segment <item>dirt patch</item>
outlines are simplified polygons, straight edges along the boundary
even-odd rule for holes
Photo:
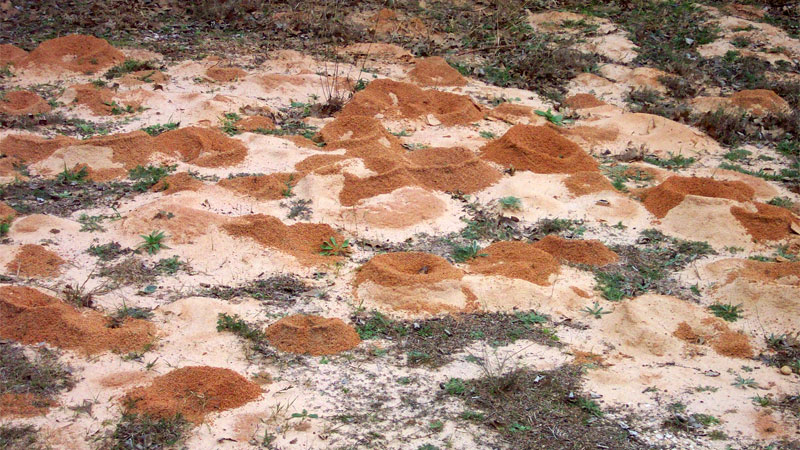
[[[218,82],[224,82],[224,83],[236,81],[247,76],[247,72],[242,69],[234,67],[225,67],[215,66],[207,69],[206,72],[206,76],[211,79]]]
[[[694,327],[685,321],[679,323],[676,329],[672,334],[676,337],[685,342],[695,345],[709,345],[720,355],[736,358],[749,358],[753,356],[753,350],[750,344],[747,336],[740,332],[736,332],[729,329],[727,325],[719,319],[713,318],[706,318]]]
[[[0,113],[5,114],[13,115],[42,114],[50,112],[52,108],[44,99],[34,92],[23,90],[7,91],[0,99]]]
[[[488,116],[502,120],[509,123],[515,124],[524,119],[528,122],[535,120],[535,113],[532,107],[505,102],[499,105],[488,112]]]
[[[44,41],[35,49],[14,63],[21,67],[43,68],[58,69],[82,73],[92,73],[120,63],[125,59],[123,53],[113,47],[105,40],[90,36],[74,34]]]
[[[580,93],[572,96],[568,97],[564,100],[564,104],[570,108],[577,110],[582,109],[592,108],[600,106],[603,106],[607,104],[593,95],[586,93]]]
[[[5,393],[0,396],[0,417],[31,417],[43,415],[47,413],[49,409],[57,404],[55,401],[28,393],[19,394],[15,393]]]
[[[169,195],[177,192],[186,191],[198,191],[204,184],[202,181],[192,176],[187,172],[182,172],[164,177],[151,187],[151,192],[161,192],[165,195]]]
[[[792,232],[791,225],[794,223],[800,224],[800,221],[787,209],[759,202],[754,202],[757,212],[752,212],[738,206],[732,206],[730,212],[756,241],[762,241],[779,240],[785,238]]]
[[[419,252],[394,252],[376,255],[365,264],[359,268],[354,284],[357,286],[367,281],[386,287],[399,286],[427,285],[446,280],[459,280],[464,276],[463,271],[453,266],[445,259],[435,255]]]
[[[149,415],[154,417],[168,419],[180,414],[188,420],[196,424],[202,423],[206,415],[239,407],[260,397],[262,393],[261,387],[229,369],[204,366],[191,366],[173,370],[166,374],[155,378],[150,386],[137,388],[127,393],[123,399],[123,404],[131,406],[130,411]]]
[[[0,338],[13,339],[24,344],[34,344],[45,342],[60,348],[80,351],[87,354],[95,354],[110,350],[122,353],[133,351],[139,351],[154,339],[154,328],[152,324],[143,320],[127,318],[122,322],[115,325],[110,319],[93,310],[82,312],[72,306],[32,288],[17,286],[2,286],[0,293]]]
[[[24,50],[20,48],[10,44],[0,44],[0,65],[15,64],[25,57],[29,53]]]
[[[692,195],[706,197],[731,199],[740,202],[744,202],[753,198],[754,189],[745,183],[738,181],[720,181],[709,178],[672,176],[657,186],[644,190],[641,195],[641,199],[645,207],[658,218],[663,218],[673,208],[679,205],[687,195]]]
[[[90,83],[69,87],[76,92],[74,103],[85,106],[94,114],[100,116],[106,116],[119,115],[127,113],[137,109],[141,105],[137,103],[118,103],[115,99],[115,92],[108,88],[96,86]]]
[[[336,354],[356,347],[360,342],[359,336],[355,329],[338,318],[328,318],[312,315],[292,315],[281,319],[268,327],[265,333],[270,344],[279,349],[286,352],[315,356]]]
[[[220,180],[217,184],[226,189],[261,200],[277,200],[290,196],[292,188],[302,176],[301,174],[287,173],[276,173],[268,175],[257,175],[237,177]]]
[[[33,244],[26,244],[19,248],[13,260],[6,265],[7,272],[26,277],[41,278],[53,278],[59,274],[61,266],[66,263],[61,257],[39,245]]]
[[[236,165],[242,162],[247,154],[247,149],[244,144],[237,140],[233,139],[216,129],[196,127],[187,127],[165,132],[153,138],[153,147],[159,149],[168,149],[171,155],[181,158],[185,162],[204,167],[224,167]]]
[[[614,263],[618,261],[619,257],[616,253],[607,248],[603,243],[597,240],[581,240],[565,239],[555,235],[548,235],[539,241],[533,244],[535,248],[542,250],[556,257],[556,258],[578,264],[585,264],[599,267]]]
[[[341,115],[333,121],[325,125],[320,131],[319,135],[326,144],[325,149],[334,150],[344,148],[348,156],[366,159],[384,158],[395,159],[402,156],[405,152],[397,138],[388,132],[381,122],[372,117],[353,115]]]
[[[469,262],[470,271],[486,275],[495,275],[524,280],[540,285],[550,285],[549,276],[560,272],[560,266],[555,257],[531,244],[518,241],[503,241],[492,244],[479,252],[488,256],[479,256]]]
[[[581,196],[606,191],[615,191],[614,187],[608,179],[601,172],[578,172],[571,175],[564,180],[564,184],[571,193],[576,196]]]
[[[449,86],[463,86],[468,83],[467,79],[460,74],[457,70],[450,66],[444,58],[436,56],[417,60],[415,66],[408,74],[409,78],[415,83],[424,87]]]
[[[10,207],[5,203],[0,201],[0,223],[10,223],[17,215],[17,211]]]
[[[791,110],[790,105],[773,91],[764,89],[757,89],[753,90],[745,90],[734,93],[729,99],[730,103],[733,105],[746,110],[755,115],[761,115],[769,113],[776,113],[787,112]]]
[[[275,130],[275,124],[272,119],[264,116],[257,116],[249,116],[241,119],[235,122],[234,126],[239,130],[247,132],[254,132],[260,130]]]
[[[157,147],[153,146],[153,138],[143,131],[133,131],[133,132],[93,137],[85,141],[86,144],[101,147],[110,147],[113,151],[112,161],[116,163],[120,163],[128,170],[132,169],[139,165],[147,165],[151,156]]]
[[[9,135],[0,142],[0,152],[7,157],[13,157],[18,159],[27,163],[32,163],[40,161],[50,156],[59,148],[71,145],[77,144],[79,140],[64,136],[57,136],[51,139],[46,139],[38,136],[28,135]]]
[[[481,158],[500,164],[507,168],[513,167],[518,170],[526,170],[538,173],[573,173],[585,171],[596,171],[598,166],[595,160],[581,149],[578,145],[562,136],[550,126],[515,125],[500,138],[492,141],[481,148]]]
[[[751,260],[742,260],[743,267],[730,274],[725,283],[730,283],[740,277],[759,282],[769,283],[784,279],[789,280],[795,284],[800,285],[800,262],[784,262],[776,263]]]
[[[221,227],[230,235],[249,238],[266,247],[271,247],[296,257],[301,264],[312,265],[341,261],[341,256],[326,256],[320,254],[322,244],[332,237],[339,243],[344,242],[344,237],[326,224],[298,223],[288,226],[277,218],[261,214],[237,217]]]

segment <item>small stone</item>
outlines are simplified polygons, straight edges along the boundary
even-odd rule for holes
[[[785,365],[780,368],[780,372],[784,375],[790,375],[792,372],[792,368],[787,365]]]
[[[427,119],[427,123],[432,126],[436,126],[441,125],[441,121],[440,121],[432,114],[428,114],[426,118]]]

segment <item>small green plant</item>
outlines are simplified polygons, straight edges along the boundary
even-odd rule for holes
[[[259,342],[265,340],[265,335],[261,330],[252,327],[243,320],[237,315],[232,316],[221,312],[218,316],[217,324],[216,328],[218,332],[226,331],[231,332],[238,336],[252,341]]]
[[[452,395],[462,395],[466,390],[466,386],[461,378],[450,378],[444,385],[444,389],[447,394]]]
[[[126,59],[120,64],[113,67],[104,74],[105,79],[111,79],[120,77],[128,73],[149,70],[159,70],[158,63],[155,61],[143,61],[132,59]]]
[[[169,448],[181,441],[186,433],[190,428],[190,424],[180,414],[169,418],[156,418],[145,415],[127,413],[122,416],[111,437],[112,442],[107,447],[115,450],[132,449],[153,449]]]
[[[709,306],[709,310],[716,316],[730,322],[734,322],[743,317],[742,312],[742,305],[740,304],[736,305],[716,303]]]
[[[294,196],[293,190],[294,186],[292,183],[294,180],[294,175],[290,175],[289,180],[287,180],[284,184],[285,186],[282,192],[283,197],[290,197]]]
[[[481,249],[477,241],[473,240],[471,243],[465,246],[460,246],[456,245],[453,250],[453,258],[456,262],[461,263],[465,262],[478,257],[485,257],[489,255],[485,253],[481,253]]]
[[[787,197],[775,197],[766,202],[769,204],[775,206],[783,207],[788,209],[794,207],[794,202]]]
[[[685,157],[679,154],[677,155],[670,154],[669,159],[662,159],[650,157],[643,158],[645,162],[670,170],[675,170],[687,168],[696,162],[695,157]]]
[[[140,165],[129,171],[129,178],[135,181],[133,188],[135,191],[144,192],[148,190],[163,178],[176,170],[177,165],[147,166],[142,166]]]
[[[304,409],[299,413],[295,413],[291,414],[291,418],[298,418],[302,420],[308,419],[311,418],[315,419],[319,417],[318,415],[314,413],[310,413],[305,409]]]
[[[579,407],[588,413],[596,417],[603,417],[604,414],[599,405],[593,400],[581,397],[577,401]]]
[[[105,217],[101,215],[95,216],[90,216],[84,213],[79,216],[78,221],[81,225],[80,232],[102,232],[106,229],[101,225]]]
[[[187,264],[180,260],[178,256],[174,256],[172,257],[159,260],[155,267],[155,269],[164,274],[173,275]]]
[[[495,133],[488,131],[480,131],[479,133],[480,137],[487,139],[493,139],[497,137]]]
[[[522,203],[520,198],[513,196],[507,196],[499,199],[498,201],[501,206],[503,210],[511,210],[518,211],[521,209]]]
[[[88,170],[86,166],[82,166],[79,170],[69,170],[65,165],[63,171],[59,173],[56,177],[56,181],[61,184],[65,184],[80,183],[85,182],[88,175]]]
[[[537,324],[541,324],[547,322],[549,318],[547,315],[540,314],[534,311],[527,313],[516,313],[515,317],[523,323],[527,327]]]
[[[753,403],[754,404],[761,407],[767,407],[771,405],[771,400],[769,397],[757,395],[751,398],[751,399]]]
[[[442,430],[444,426],[444,423],[440,420],[434,420],[429,423],[429,427],[431,431],[438,432]]]
[[[691,416],[705,427],[707,427],[720,424],[720,420],[716,417],[712,415],[700,413],[696,413]]]
[[[6,220],[0,221],[0,237],[7,235],[10,230],[11,225],[10,216],[9,219],[10,220]]]
[[[598,302],[594,302],[593,306],[589,307],[589,306],[585,307],[582,311],[588,315],[592,316],[596,319],[600,319],[603,315],[611,313],[611,311],[607,311],[601,306],[600,306]]]
[[[536,114],[545,118],[552,123],[558,126],[563,126],[563,125],[572,123],[573,121],[569,119],[564,119],[564,116],[560,114],[556,114],[551,111],[551,108],[546,111],[536,110],[535,112]]]
[[[146,132],[149,136],[156,136],[165,132],[177,129],[180,126],[180,122],[169,122],[162,124],[156,124],[142,128],[142,131]]]
[[[484,420],[485,419],[485,415],[483,413],[467,410],[461,413],[459,417],[462,419],[466,420],[475,421],[479,422]]]
[[[332,235],[328,240],[323,242],[321,245],[321,249],[320,254],[327,256],[340,256],[345,255],[351,251],[349,239],[344,239],[341,243],[337,242],[336,238]]]
[[[240,133],[236,125],[234,124],[242,118],[236,113],[225,113],[221,119],[220,118],[222,131],[229,135],[233,136]]]
[[[140,235],[144,241],[137,247],[142,250],[151,255],[158,253],[160,250],[169,248],[163,242],[167,237],[163,231],[156,230],[152,232],[148,235]]]
[[[732,385],[739,388],[744,389],[751,388],[755,389],[759,387],[758,383],[752,378],[744,378],[740,375],[737,375],[735,380]]]
[[[753,153],[749,151],[744,149],[734,148],[727,153],[722,156],[729,161],[738,161],[742,160],[746,158]]]

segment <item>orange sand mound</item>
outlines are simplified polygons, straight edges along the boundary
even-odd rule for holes
[[[555,257],[531,244],[518,241],[501,241],[484,248],[480,253],[488,256],[479,256],[469,262],[470,271],[486,275],[495,275],[524,280],[540,285],[550,285],[549,277],[559,272],[561,267]]]
[[[321,245],[333,236],[337,243],[343,243],[345,238],[327,224],[297,223],[290,226],[285,225],[281,220],[275,217],[261,214],[255,214],[235,218],[221,227],[230,235],[250,238],[264,246],[274,248],[296,257],[301,264],[314,265],[329,262],[336,262],[342,257],[321,255]]]
[[[504,121],[510,123],[517,123],[520,119],[525,118],[532,120],[535,115],[534,109],[532,107],[510,103],[511,102],[504,102],[489,111],[487,115]]]
[[[219,186],[241,194],[250,196],[259,200],[277,200],[286,197],[291,185],[293,187],[302,176],[298,174],[288,173],[276,173],[268,175],[258,175],[238,177],[223,179],[218,182]]]
[[[16,210],[15,210],[0,200],[0,223],[10,223],[17,215]]]
[[[104,87],[98,87],[90,83],[72,86],[70,87],[76,91],[75,103],[86,106],[94,115],[108,116],[118,114],[124,114],[128,106],[134,109],[138,108],[140,105],[136,103],[125,103],[116,101],[114,91]]]
[[[287,316],[272,324],[265,330],[269,343],[282,351],[315,356],[334,354],[354,348],[360,343],[360,337],[354,328],[337,318],[326,318],[314,315],[300,315]]]
[[[673,208],[679,205],[687,195],[691,195],[707,197],[724,198],[742,202],[750,200],[754,194],[754,189],[745,183],[738,181],[720,181],[709,178],[672,176],[659,185],[642,191],[641,199],[645,207],[658,218],[663,218]]]
[[[370,18],[371,27],[371,31],[382,35],[399,33],[405,35],[414,35],[427,34],[427,28],[420,18],[415,17],[400,19],[395,11],[385,8],[379,11]]]
[[[340,112],[339,116],[365,116],[374,117],[377,113],[389,118],[403,118],[414,119],[425,118],[430,114],[446,126],[462,125],[474,122],[483,118],[484,114],[480,107],[474,103],[469,97],[460,95],[430,90],[424,90],[412,84],[393,81],[385,79],[371,81],[365,89],[356,93],[351,100]]]
[[[729,99],[730,103],[743,109],[747,110],[753,114],[758,115],[762,115],[768,113],[772,113],[785,112],[790,110],[789,104],[772,90],[758,89],[753,90],[744,90],[734,93]]]
[[[606,103],[600,100],[591,94],[585,93],[581,93],[569,97],[564,100],[565,105],[575,110],[579,109],[583,109],[597,107],[606,105]]]
[[[576,196],[580,196],[605,191],[614,191],[613,185],[601,172],[578,172],[571,175],[564,180],[564,184],[571,193]]]
[[[159,70],[142,70],[129,73],[124,76],[120,79],[120,84],[127,86],[135,86],[150,83],[156,83],[161,84],[166,82],[169,80],[169,76],[165,73]]]
[[[727,278],[726,283],[732,282],[737,278],[741,277],[754,281],[767,283],[774,282],[780,279],[785,279],[790,277],[794,279],[794,284],[800,285],[800,261],[796,262],[776,262],[776,263],[751,260],[743,260],[743,267],[732,273]]]
[[[800,224],[800,220],[787,209],[759,202],[754,202],[757,212],[751,212],[743,208],[736,206],[732,206],[730,211],[754,239],[757,241],[780,240],[788,236],[791,232],[791,227],[792,223]]]
[[[513,167],[519,170],[527,170],[538,173],[574,173],[584,171],[596,171],[598,166],[595,160],[587,154],[576,144],[562,136],[550,126],[515,125],[506,132],[501,138],[491,141],[481,148],[481,158],[503,165],[505,167]]]
[[[246,76],[247,72],[239,68],[233,67],[225,67],[215,66],[207,69],[206,76],[211,79],[218,82],[233,82]]]
[[[51,107],[44,99],[34,92],[24,90],[8,91],[0,99],[0,113],[12,115],[43,114],[51,111]]]
[[[247,149],[243,143],[229,137],[217,129],[196,127],[189,127],[168,131],[157,136],[153,140],[153,146],[157,149],[164,149],[172,152],[171,155],[179,157],[185,162],[204,167],[223,167],[235,165],[241,163],[247,154]]]
[[[15,64],[24,58],[28,53],[24,50],[20,48],[10,44],[0,44],[0,65]]]
[[[83,73],[93,73],[99,70],[104,69],[124,61],[124,54],[110,45],[106,40],[84,35],[75,34],[44,41],[39,46],[16,63],[21,67],[45,67]]]
[[[445,280],[457,280],[463,278],[463,271],[453,266],[445,259],[435,255],[419,252],[396,252],[376,255],[365,264],[359,268],[354,284],[357,286],[364,282],[369,281],[382,286],[406,286],[430,284]]]
[[[110,319],[95,311],[89,309],[83,313],[74,307],[54,297],[48,296],[33,288],[18,286],[2,286],[0,290],[0,338],[16,340],[24,344],[33,344],[44,342],[63,349],[78,350],[87,354],[93,354],[111,350],[117,352],[139,351],[154,338],[154,328],[152,324],[143,320],[128,318],[118,326],[112,328]]]
[[[56,406],[55,402],[45,397],[39,396],[29,393],[9,393],[0,394],[0,417],[32,417],[46,414],[52,406]]]
[[[467,84],[467,79],[462,76],[457,70],[450,66],[444,58],[436,56],[418,60],[412,70],[408,74],[411,80],[417,84],[424,87],[447,86],[463,86]]]
[[[143,131],[133,131],[133,132],[114,134],[106,136],[97,136],[84,141],[85,144],[102,147],[110,147],[113,151],[112,161],[123,164],[124,168],[129,170],[134,168],[139,165],[147,165],[151,156],[157,149],[152,145],[153,138]]]
[[[750,344],[747,336],[742,333],[730,330],[724,322],[716,318],[707,318],[702,320],[700,327],[694,328],[686,322],[681,322],[673,333],[674,336],[688,343],[699,345],[709,345],[720,355],[737,358],[750,358],[753,354],[753,350]]]
[[[186,191],[198,191],[203,186],[203,182],[196,178],[191,176],[188,172],[180,172],[163,178],[157,183],[151,187],[151,192],[161,192],[166,195],[172,194],[177,192]]]
[[[123,405],[133,404],[130,411],[160,418],[170,418],[178,414],[195,424],[202,423],[206,415],[239,407],[260,397],[263,392],[259,386],[230,369],[204,366],[190,366],[173,370],[166,374],[155,378],[149,386],[136,388],[127,393],[122,400]]]
[[[616,262],[619,258],[617,254],[609,249],[601,242],[597,240],[569,240],[553,235],[548,235],[539,241],[534,243],[533,246],[550,254],[560,259],[579,264],[584,264],[601,267]]]
[[[341,115],[321,129],[319,135],[327,145],[324,149],[334,150],[343,148],[347,150],[347,155],[352,157],[371,158],[395,158],[404,154],[405,152],[398,138],[388,132],[381,122],[371,117],[354,115]]]
[[[271,130],[275,129],[275,124],[269,117],[255,115],[257,116],[249,116],[241,119],[235,122],[234,125],[239,130],[247,132],[253,132],[259,130]]]
[[[59,148],[77,144],[79,141],[73,138],[59,135],[51,139],[46,139],[38,136],[28,135],[9,135],[0,142],[0,154],[4,154],[7,157],[13,157],[18,159],[27,163],[32,163],[40,161],[48,157]]]
[[[55,253],[50,251],[39,245],[33,244],[27,244],[20,247],[13,260],[6,265],[6,268],[9,273],[18,274],[25,277],[46,278],[51,278],[57,276],[61,266],[66,262]]]

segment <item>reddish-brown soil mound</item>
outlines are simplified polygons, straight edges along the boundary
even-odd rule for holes
[[[658,218],[663,218],[673,208],[679,205],[687,195],[730,199],[741,202],[750,200],[754,194],[754,189],[745,183],[738,181],[720,181],[709,178],[672,176],[657,186],[643,191],[641,195],[641,199],[645,207]]]
[[[758,202],[754,202],[757,212],[751,212],[741,207],[736,206],[732,206],[730,211],[755,240],[760,241],[778,240],[787,237],[791,232],[791,227],[792,223],[800,224],[800,220],[792,214],[789,210],[780,207]]]
[[[152,137],[143,131],[133,131],[133,132],[93,137],[85,141],[85,144],[103,147],[110,147],[113,151],[112,161],[123,164],[125,169],[132,169],[139,165],[147,165],[150,157],[155,150],[166,150],[166,149],[154,147]]]
[[[15,64],[24,58],[28,53],[24,50],[20,48],[10,44],[0,44],[0,65]]]
[[[511,102],[504,102],[490,111],[489,111],[488,116],[502,120],[509,123],[517,123],[522,118],[532,119],[535,115],[534,110],[532,107],[510,103]]]
[[[613,185],[601,172],[578,172],[571,175],[564,180],[564,184],[573,195],[580,196],[605,191],[614,191]]]
[[[480,107],[473,102],[468,96],[459,95],[431,90],[424,90],[412,84],[393,81],[385,79],[371,81],[364,90],[357,92],[340,113],[340,116],[364,116],[373,117],[379,113],[390,118],[403,118],[414,119],[425,118],[430,114],[446,126],[462,125],[474,122],[483,118],[484,114]]]
[[[800,262],[784,262],[776,263],[751,260],[743,260],[744,267],[730,274],[725,283],[729,283],[740,277],[754,281],[769,283],[784,278],[793,277],[796,284],[800,285]]]
[[[538,285],[548,285],[550,276],[559,272],[560,266],[555,257],[531,244],[518,241],[503,241],[495,243],[479,252],[488,256],[479,256],[469,262],[470,271],[486,275],[497,275],[512,278],[525,280]]]
[[[424,87],[447,86],[463,86],[467,84],[467,79],[462,76],[459,72],[448,64],[446,60],[437,56],[421,59],[416,61],[415,66],[408,74],[411,80],[417,84]]]
[[[742,333],[730,330],[726,324],[720,320],[715,318],[707,318],[702,321],[703,330],[693,328],[686,322],[681,322],[673,333],[674,336],[686,342],[697,345],[710,345],[720,355],[736,358],[750,358],[753,354],[753,350],[746,335]]]
[[[595,266],[604,266],[616,262],[619,258],[617,254],[609,249],[601,242],[597,240],[569,240],[553,235],[549,235],[532,245],[537,248],[546,252],[556,257],[556,258],[578,264],[585,264]]]
[[[0,113],[12,115],[41,114],[50,112],[52,108],[45,100],[36,93],[24,90],[8,91],[0,99]]]
[[[578,145],[562,136],[550,126],[515,125],[506,132],[501,138],[491,141],[481,148],[481,155],[483,159],[520,170],[527,170],[538,173],[574,173],[584,171],[596,171],[598,166],[595,160],[581,149]]]
[[[126,113],[129,107],[135,110],[141,105],[134,103],[126,103],[115,101],[114,91],[104,87],[98,87],[90,83],[79,85],[71,86],[76,92],[75,103],[86,106],[93,114],[103,116],[118,115]]]
[[[120,84],[128,86],[134,86],[149,83],[156,83],[161,84],[166,82],[169,80],[169,76],[165,73],[159,70],[144,70],[128,73],[120,79]]]
[[[789,104],[772,90],[758,89],[753,90],[745,90],[734,93],[729,99],[731,104],[747,110],[753,114],[758,115],[762,115],[766,113],[771,113],[786,112],[790,110]]]
[[[162,133],[153,139],[153,146],[157,149],[163,149],[171,152],[173,156],[180,157],[185,162],[204,167],[223,167],[235,165],[241,163],[247,154],[247,149],[243,143],[229,137],[217,129],[196,127],[188,127]]]
[[[358,157],[366,159],[377,158],[397,158],[406,153],[399,140],[385,129],[381,122],[372,117],[352,115],[342,115],[324,126],[320,131],[320,136],[326,144],[325,149],[335,150],[343,148],[347,150],[347,156]]]
[[[207,69],[206,74],[207,77],[218,82],[233,82],[246,76],[247,72],[239,68],[233,67],[225,67],[215,66]]]
[[[267,339],[271,345],[283,351],[314,356],[334,354],[354,348],[360,343],[360,337],[354,328],[337,318],[328,318],[312,315],[294,315],[283,318],[269,326],[266,330]]]
[[[25,277],[46,278],[51,278],[58,275],[60,267],[66,262],[55,253],[50,251],[39,245],[33,244],[27,244],[20,247],[13,260],[8,263],[6,268],[9,273],[18,274]]]
[[[591,108],[606,105],[606,103],[600,100],[591,94],[585,93],[580,93],[582,94],[577,94],[570,97],[566,98],[564,102],[566,106],[576,110],[579,109]]]
[[[0,200],[0,223],[10,223],[17,215],[16,210],[15,210]]]
[[[292,187],[297,183],[301,176],[300,174],[286,173],[276,173],[268,175],[258,175],[238,177],[223,179],[218,182],[218,185],[235,192],[253,197],[259,200],[276,200],[284,198],[288,196]]]
[[[59,148],[76,144],[81,141],[65,136],[56,136],[51,139],[46,139],[38,136],[28,135],[9,135],[0,142],[0,154],[4,154],[7,157],[13,157],[18,159],[27,163],[32,163],[40,161],[48,157]]]
[[[376,255],[359,269],[355,279],[355,285],[357,286],[364,282],[369,281],[382,286],[401,286],[424,285],[450,279],[457,280],[463,278],[463,271],[453,266],[445,259],[435,255],[419,252],[396,252]]]
[[[260,116],[251,116],[243,118],[235,122],[235,127],[241,131],[250,132],[261,130],[271,130],[275,129],[275,125],[271,118]]]
[[[132,405],[130,412],[142,413],[159,418],[171,418],[178,414],[194,423],[202,423],[206,415],[239,407],[260,397],[263,392],[259,386],[230,369],[204,366],[190,366],[173,370],[166,374],[155,378],[149,386],[136,388],[126,394],[122,401],[123,405]]]
[[[151,191],[156,192],[161,192],[166,195],[183,191],[198,191],[203,186],[203,182],[192,176],[187,172],[182,172],[167,176],[151,187]]]
[[[139,351],[154,339],[154,328],[152,324],[143,320],[128,318],[123,322],[114,326],[110,319],[93,310],[82,312],[56,298],[46,295],[35,289],[21,286],[2,286],[0,290],[0,338],[13,339],[24,344],[33,344],[44,342],[63,349],[78,350],[88,354],[94,354],[109,350],[120,352]]]
[[[414,35],[427,34],[427,28],[420,18],[416,17],[406,18],[401,19],[394,10],[383,8],[370,18],[371,25],[370,29],[374,32],[382,35],[399,33],[405,35]]]
[[[40,396],[29,393],[5,393],[0,395],[0,417],[32,417],[46,414],[50,408],[56,404],[53,400]]]
[[[335,256],[320,255],[322,244],[332,237],[340,244],[344,242],[344,237],[326,224],[298,223],[288,226],[277,218],[261,214],[256,214],[236,218],[221,227],[227,232],[234,236],[246,237],[254,240],[263,246],[275,248],[296,257],[301,263],[311,265],[329,262],[336,262],[342,258]]]
[[[38,47],[17,62],[20,67],[44,67],[60,69],[83,73],[93,73],[124,61],[124,55],[103,39],[82,35],[69,35],[42,42]]]

